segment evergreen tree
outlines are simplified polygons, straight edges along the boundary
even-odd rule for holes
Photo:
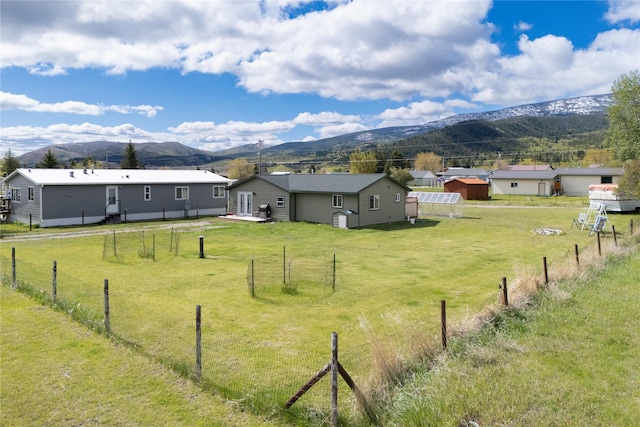
[[[4,177],[8,175],[20,167],[20,163],[10,150],[12,149],[8,149],[5,153],[1,163],[1,175]]]
[[[138,169],[141,165],[137,157],[137,154],[134,146],[130,140],[125,148],[123,154],[123,159],[121,163],[121,169]]]
[[[38,168],[51,169],[56,169],[60,167],[60,163],[57,158],[51,151],[50,148],[42,159],[37,165]]]

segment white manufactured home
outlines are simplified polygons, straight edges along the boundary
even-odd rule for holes
[[[230,181],[226,178],[206,170],[153,170],[91,169],[28,169],[18,169],[2,180],[1,185],[10,207],[6,219],[10,222],[32,223],[44,227],[78,225],[114,221],[130,221],[179,218],[224,214],[227,210],[227,195],[226,188]]]

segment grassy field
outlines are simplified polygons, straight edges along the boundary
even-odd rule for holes
[[[329,337],[334,330],[340,336],[340,361],[364,390],[375,386],[386,368],[409,364],[420,355],[415,351],[437,341],[440,299],[447,300],[450,322],[461,322],[497,301],[501,277],[541,276],[542,256],[548,257],[551,274],[572,258],[575,243],[584,251],[593,250],[596,238],[570,226],[580,209],[567,207],[493,209],[482,206],[467,206],[464,219],[434,218],[357,230],[341,230],[322,225],[281,223],[265,224],[231,223],[212,218],[180,228],[180,255],[158,254],[156,261],[136,256],[103,259],[105,235],[129,230],[134,234],[148,233],[167,234],[166,223],[127,224],[112,228],[87,227],[80,230],[96,235],[36,240],[3,240],[1,249],[5,276],[12,246],[16,249],[19,275],[50,292],[52,260],[58,261],[58,297],[96,317],[101,319],[104,279],[110,280],[111,324],[116,336],[127,348],[188,377],[193,374],[195,305],[203,306],[203,391],[214,391],[272,419],[294,419],[296,424],[316,425],[326,418],[328,406],[328,384],[322,384],[294,406],[293,411],[283,413],[281,404],[309,378],[330,360]],[[293,292],[282,292],[281,283],[259,288],[252,299],[247,288],[247,274],[251,260],[264,261],[279,275],[282,270],[282,257],[284,251],[293,270],[322,264],[327,275],[335,253],[336,261],[336,289],[310,282],[301,282]],[[631,219],[638,223],[639,215],[609,215],[622,240]],[[532,230],[545,227],[563,230],[561,235],[537,235]],[[353,407],[347,388],[341,392],[342,407]],[[9,392],[5,388],[5,335],[3,325],[3,397]],[[199,236],[204,237],[206,258],[199,258]],[[37,230],[28,236],[44,236],[56,230]],[[25,234],[25,229],[14,229],[2,235]],[[603,240],[611,244],[611,234]]]
[[[640,288],[637,280],[640,269],[640,254],[636,253],[625,260],[611,262],[606,270],[590,274],[586,280],[570,280],[538,295],[532,306],[505,314],[498,327],[487,329],[475,336],[452,342],[452,351],[428,369],[419,370],[396,391],[384,417],[383,425],[421,426],[467,425],[498,426],[584,426],[635,426],[640,415],[640,352],[640,317]]]

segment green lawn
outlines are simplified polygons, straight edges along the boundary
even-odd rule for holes
[[[479,425],[548,426],[635,426],[640,415],[640,370],[640,333],[638,273],[640,269],[640,254],[636,253],[627,259],[612,262],[606,270],[593,273],[587,281],[567,281],[551,292],[543,292],[531,308],[515,311],[505,317],[499,327],[486,330],[479,335],[452,343],[452,351],[430,369],[421,369],[397,389],[385,414],[383,425],[421,426],[466,425],[473,420]]]
[[[205,391],[215,391],[263,414],[281,414],[284,401],[330,360],[330,333],[339,333],[341,363],[364,390],[377,383],[381,364],[409,363],[415,356],[416,341],[437,342],[440,300],[447,300],[449,322],[461,322],[498,300],[500,278],[504,276],[512,281],[526,274],[541,277],[542,257],[547,257],[552,277],[565,271],[577,244],[583,254],[595,250],[596,237],[570,227],[581,208],[567,207],[495,209],[482,206],[467,206],[464,218],[434,218],[356,230],[340,230],[323,225],[284,223],[262,224],[228,222],[213,218],[179,229],[179,256],[170,255],[166,246],[168,229],[155,229],[172,223],[125,224],[114,228],[87,227],[101,234],[65,239],[2,241],[3,271],[6,280],[12,246],[17,250],[18,278],[51,294],[51,262],[58,264],[58,297],[66,304],[64,308],[101,321],[103,309],[103,282],[108,278],[110,291],[111,326],[118,341],[131,350],[187,376],[193,375],[195,356],[195,306],[202,305],[203,367],[202,385]],[[137,257],[138,248],[120,253],[121,259],[105,256],[105,236],[127,229],[136,235],[157,233],[157,260]],[[323,381],[292,408],[298,423],[317,424],[329,407],[328,381]],[[280,277],[305,271],[320,271],[324,277],[331,276],[334,253],[336,260],[336,288],[304,279],[293,292],[282,292]],[[277,280],[270,286],[259,285],[252,299],[246,281],[252,257],[259,277],[270,271]],[[609,215],[622,241],[631,219],[637,224],[639,215]],[[564,230],[562,235],[548,236],[533,234],[531,230],[544,227]],[[341,394],[341,406],[351,407],[351,398],[345,386]],[[204,237],[206,258],[199,258],[199,236]],[[610,232],[603,240],[606,252],[612,241]],[[38,235],[70,230],[37,230]]]

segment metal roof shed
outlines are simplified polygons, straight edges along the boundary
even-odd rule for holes
[[[454,218],[459,218],[463,216],[465,207],[464,200],[460,193],[425,192],[410,192],[408,197],[418,197],[418,214],[420,217],[429,216],[448,216]]]

